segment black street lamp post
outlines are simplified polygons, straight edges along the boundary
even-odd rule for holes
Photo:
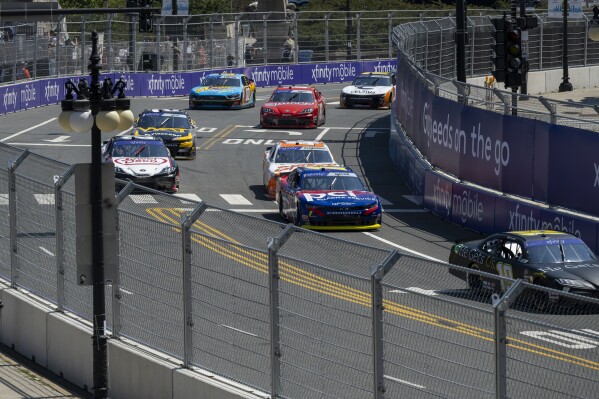
[[[350,0],[346,0],[346,45],[347,59],[350,60],[352,55],[352,47],[351,36],[352,24],[350,8]]]
[[[129,100],[124,98],[125,81],[121,79],[113,86],[111,79],[107,77],[102,84],[100,80],[101,59],[98,52],[98,32],[92,31],[92,49],[89,66],[91,81],[90,86],[83,77],[77,86],[70,80],[65,84],[66,98],[62,103],[63,112],[58,121],[66,131],[82,132],[91,128],[91,160],[89,180],[89,196],[91,207],[91,270],[93,290],[93,321],[92,348],[93,358],[93,398],[108,398],[108,372],[105,293],[105,233],[103,223],[103,211],[102,156],[102,131],[124,130],[132,124],[134,116],[129,109]],[[119,90],[118,100],[113,98],[114,93]],[[91,284],[83,278],[79,284]],[[77,100],[73,99],[73,92],[77,93]],[[79,227],[83,231],[85,226],[77,226],[79,236]]]
[[[568,22],[568,15],[569,9],[568,0],[563,0],[562,13],[563,11],[563,33],[562,37],[563,45],[562,53],[563,73],[563,80],[560,84],[558,90],[559,92],[572,91],[573,87],[569,80],[568,69],[568,28],[567,30]]]

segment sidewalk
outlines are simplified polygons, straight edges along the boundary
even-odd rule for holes
[[[559,93],[559,92],[546,93],[541,96],[549,99],[553,99],[563,101],[571,101],[581,103],[590,106],[599,105],[599,88],[590,88],[576,89],[575,87],[573,91]]]
[[[49,398],[56,399],[60,398],[87,399],[92,398],[93,395],[84,391],[61,379],[57,376],[30,361],[17,353],[5,345],[0,344],[0,399],[22,399],[29,398],[34,399]]]

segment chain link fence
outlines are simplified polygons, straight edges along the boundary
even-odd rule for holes
[[[106,288],[108,328],[112,339],[127,338],[165,354],[185,367],[197,367],[277,397],[376,398],[418,397],[427,398],[594,398],[599,387],[599,300],[577,296],[489,274],[342,240],[296,227],[230,211],[119,181],[115,188],[117,209],[118,271]],[[0,276],[16,289],[25,290],[56,306],[57,311],[72,313],[92,323],[91,287],[77,284],[75,202],[73,167],[0,143],[0,158],[5,161],[0,171],[0,210],[2,261]],[[491,295],[457,278],[462,273],[474,278],[493,279],[502,290]]]

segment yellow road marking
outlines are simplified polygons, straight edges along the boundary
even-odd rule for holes
[[[232,125],[228,126],[219,132],[214,136],[201,145],[197,147],[197,150],[207,150],[209,149],[221,139],[225,137],[234,131],[237,126],[238,125]]]
[[[285,262],[279,262],[279,269],[281,280],[307,289],[312,291],[359,305],[367,307],[371,307],[371,298],[369,292],[359,290],[314,274]],[[222,232],[197,220],[193,226],[196,230],[203,232],[207,236],[192,235],[192,240],[209,249],[239,263],[264,273],[268,273],[268,254],[254,250],[249,250],[237,247],[240,243]],[[384,300],[385,312],[392,314],[491,342],[494,341],[494,332],[481,328],[396,303],[392,301]],[[508,347],[520,350],[587,368],[594,370],[599,370],[599,362],[597,362],[508,336]],[[181,232],[179,227],[182,210],[175,208],[148,208],[147,212],[160,221],[173,225],[173,231]],[[230,241],[227,243],[209,240],[210,238]],[[228,244],[234,244],[230,249]]]

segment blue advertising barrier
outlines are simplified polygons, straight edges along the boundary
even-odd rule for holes
[[[284,85],[340,83],[350,82],[358,75],[363,72],[387,72],[396,69],[396,60],[379,60],[375,61],[343,62],[294,65],[296,64],[256,66],[241,68],[233,68],[194,72],[170,73],[111,73],[103,74],[101,78],[109,77],[115,82],[122,77],[127,83],[125,94],[129,97],[150,97],[183,96],[188,95],[192,88],[199,85],[202,79],[210,73],[221,72],[246,73],[260,87]],[[82,77],[90,81],[90,76],[74,76],[72,77],[52,78],[25,82],[0,87],[0,115],[46,105],[59,103],[65,96],[64,83],[71,78],[76,84]]]
[[[552,125],[526,118],[515,117],[479,108],[434,95],[428,84],[414,71],[406,60],[399,58],[397,88],[399,106],[397,118],[416,147],[432,165],[457,178],[486,188],[543,202],[599,217],[599,161],[594,161],[599,150],[599,136],[594,132],[567,126]]]

